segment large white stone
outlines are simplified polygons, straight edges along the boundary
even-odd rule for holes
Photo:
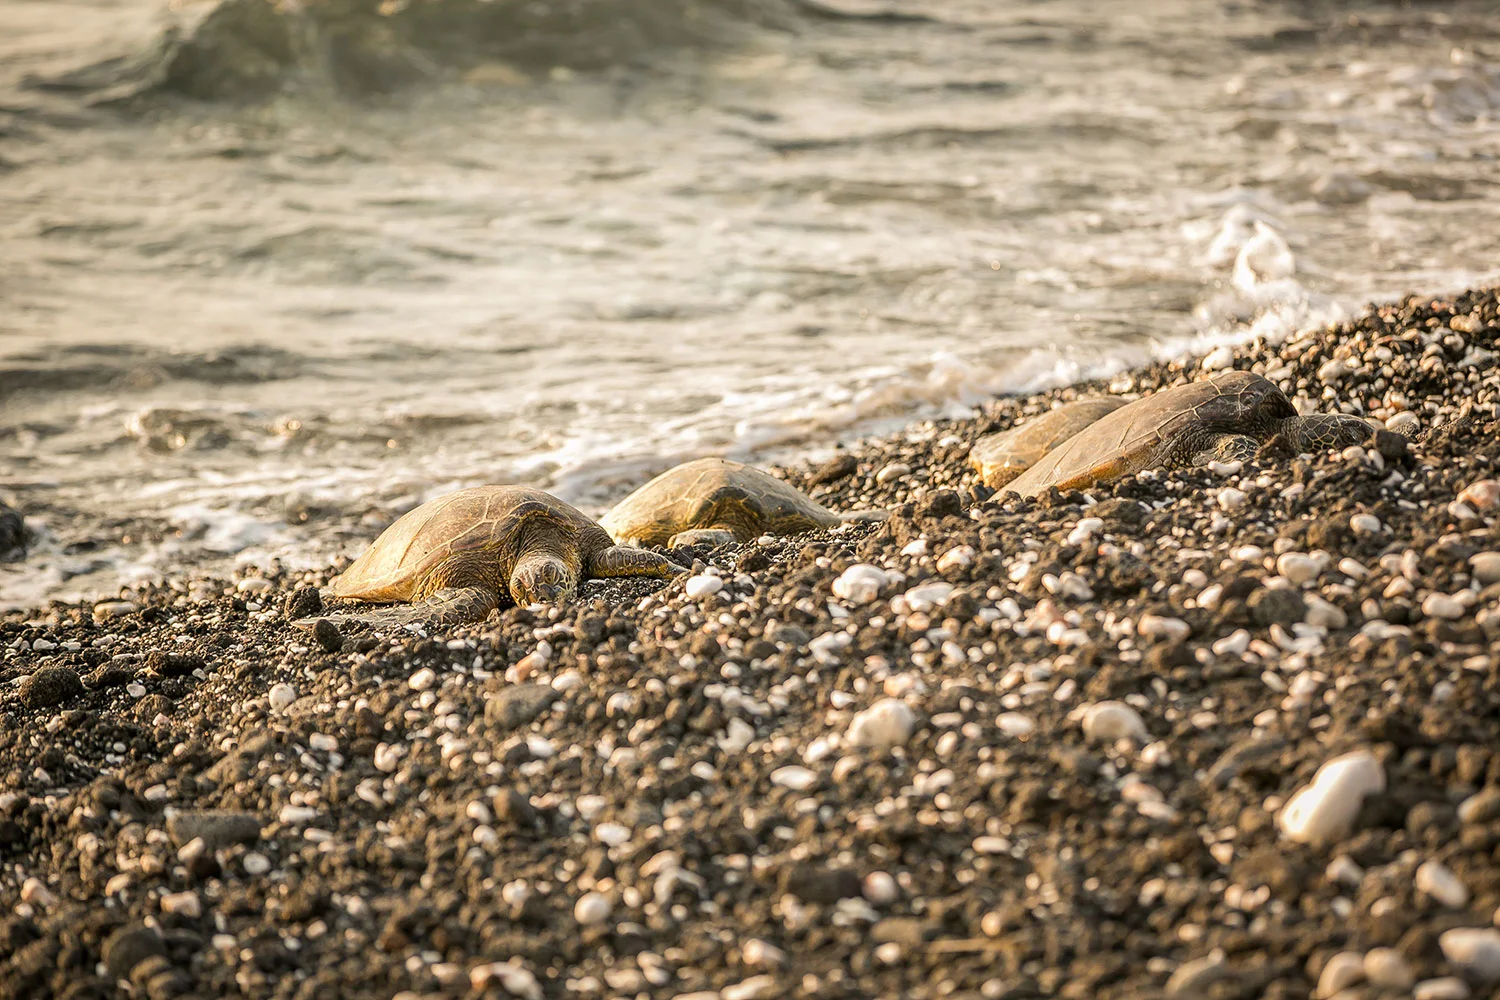
[[[916,727],[916,715],[906,703],[893,698],[885,698],[853,717],[845,737],[852,746],[886,748],[906,744]]]
[[[1287,802],[1278,819],[1281,830],[1289,839],[1303,843],[1318,844],[1331,842],[1350,833],[1363,801],[1368,795],[1383,792],[1386,786],[1384,768],[1369,750],[1356,750],[1332,759],[1319,768],[1310,784],[1296,792]]]

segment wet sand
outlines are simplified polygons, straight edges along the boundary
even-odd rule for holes
[[[308,635],[287,626],[338,567],[221,579],[185,573],[98,604],[56,604],[0,617],[0,905],[0,998],[107,996],[126,978],[146,997],[801,997],[1020,998],[1491,996],[1500,977],[1500,416],[1500,303],[1494,290],[1383,306],[1347,324],[1212,353],[1208,364],[1259,370],[1308,407],[1350,409],[1416,430],[1334,454],[1294,457],[1270,445],[1241,468],[1148,474],[1095,490],[1026,501],[992,497],[964,461],[971,441],[1085,391],[1145,392],[1206,374],[1199,359],[1153,365],[1106,382],[988,403],[976,417],[917,425],[784,475],[833,507],[893,506],[889,522],[697,553],[699,584],[589,583],[578,603],[539,614],[517,609],[440,633]]]

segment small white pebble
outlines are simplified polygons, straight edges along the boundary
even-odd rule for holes
[[[880,484],[885,484],[905,476],[912,471],[910,466],[904,463],[896,462],[885,466],[876,473],[876,481]]]
[[[612,910],[612,905],[606,896],[598,892],[587,892],[578,899],[574,908],[574,918],[579,924],[587,926],[600,924],[607,920]]]
[[[278,813],[278,822],[287,825],[301,825],[312,821],[317,815],[317,810],[313,807],[288,804],[282,807]]]
[[[1379,518],[1372,514],[1360,513],[1350,517],[1350,527],[1358,535],[1366,536],[1379,534],[1384,528]]]
[[[1419,982],[1412,988],[1412,1000],[1470,1000],[1472,993],[1467,984],[1462,979],[1455,977],[1442,977]]]
[[[846,739],[850,745],[859,747],[886,748],[903,745],[909,740],[916,726],[916,716],[912,709],[903,702],[891,697],[879,701],[864,711],[857,714],[851,722],[846,733]]]
[[[424,667],[411,674],[407,681],[409,688],[415,691],[425,691],[430,689],[436,684],[437,676],[433,669]]]
[[[1480,552],[1470,558],[1470,566],[1474,577],[1482,586],[1500,582],[1500,551]]]
[[[871,903],[878,906],[888,905],[896,901],[899,897],[899,887],[895,879],[889,873],[882,871],[874,871],[863,877],[862,884],[862,893],[865,899]]]
[[[1147,731],[1141,716],[1129,705],[1119,701],[1105,701],[1088,706],[1083,718],[1083,729],[1087,739],[1110,742],[1121,739],[1145,739]]]
[[[630,839],[631,833],[630,829],[619,823],[608,822],[597,825],[594,830],[595,839],[611,847],[618,846],[625,843]]]
[[[1136,627],[1137,635],[1174,640],[1186,639],[1191,632],[1191,628],[1186,621],[1178,618],[1151,614],[1141,615]]]
[[[1463,503],[1478,512],[1488,512],[1500,507],[1500,480],[1488,479],[1470,484],[1457,495],[1458,502]]]
[[[1077,545],[1087,541],[1103,530],[1104,522],[1102,518],[1092,517],[1086,517],[1080,519],[1067,537],[1068,544]]]
[[[878,567],[867,563],[861,563],[850,566],[833,582],[832,589],[834,594],[852,604],[861,605],[870,603],[877,599],[883,589],[889,585],[890,580],[888,575]]]
[[[1431,593],[1423,600],[1421,608],[1423,614],[1428,617],[1451,620],[1461,618],[1465,611],[1464,605],[1458,600],[1450,595],[1438,593]]]
[[[1404,993],[1411,990],[1416,979],[1410,965],[1400,952],[1388,947],[1379,947],[1371,950],[1365,954],[1363,964],[1366,981],[1379,990],[1394,993]]]
[[[1371,794],[1383,792],[1386,786],[1384,769],[1374,754],[1367,750],[1356,750],[1334,758],[1320,767],[1310,784],[1294,793],[1283,808],[1278,819],[1279,827],[1289,839],[1303,843],[1327,843],[1349,833],[1365,798]]]
[[[1420,421],[1416,414],[1408,410],[1403,410],[1392,415],[1385,420],[1385,429],[1398,433],[1406,434]]]
[[[685,585],[685,593],[690,600],[697,600],[718,593],[724,588],[724,581],[718,576],[705,574],[689,578]]]
[[[1446,959],[1478,981],[1489,983],[1500,979],[1500,929],[1490,928],[1464,928],[1450,929],[1439,936],[1439,945]]]
[[[758,938],[752,938],[744,943],[742,947],[742,956],[746,964],[753,967],[772,967],[784,965],[788,957],[784,951],[770,943]]]
[[[1414,877],[1414,884],[1417,890],[1426,894],[1444,906],[1455,909],[1463,907],[1468,903],[1470,897],[1469,890],[1452,870],[1436,860],[1427,860],[1418,867]]]
[[[21,898],[23,902],[30,903],[43,908],[49,908],[57,902],[57,897],[39,878],[31,877],[24,881],[21,891]]]
[[[1338,952],[1329,958],[1319,976],[1314,996],[1320,998],[1330,998],[1342,991],[1361,982],[1364,978],[1364,957],[1360,952]]]
[[[1348,621],[1346,613],[1336,605],[1313,593],[1308,593],[1305,597],[1306,610],[1304,620],[1306,624],[1335,630],[1344,628]]]
[[[944,553],[937,561],[936,568],[941,573],[950,572],[967,568],[973,564],[976,554],[974,549],[967,545],[961,545],[953,548]]]
[[[1323,561],[1305,553],[1297,552],[1286,552],[1279,556],[1276,563],[1277,572],[1295,585],[1300,586],[1313,581],[1323,569]]]
[[[253,876],[258,876],[267,873],[271,867],[270,861],[264,855],[257,852],[247,852],[241,860],[241,865],[246,874]]]
[[[771,772],[770,779],[773,784],[796,791],[804,791],[812,787],[817,782],[817,774],[808,768],[794,765],[779,767]]]
[[[1216,493],[1216,501],[1219,507],[1226,511],[1232,511],[1241,508],[1245,503],[1247,499],[1246,493],[1238,488],[1225,486]]]
[[[165,894],[160,898],[160,905],[163,912],[180,915],[192,919],[201,916],[202,912],[201,900],[196,893],[189,891]]]
[[[1018,738],[1023,738],[1032,734],[1036,728],[1036,722],[1029,716],[1016,712],[1007,712],[1001,714],[996,720],[997,727],[1007,735]]]
[[[1224,461],[1212,460],[1207,465],[1208,470],[1217,476],[1226,477],[1238,475],[1243,471],[1244,465],[1241,460]]]
[[[1234,361],[1234,353],[1232,347],[1226,344],[1214,348],[1202,359],[1201,366],[1204,371],[1220,371],[1233,367]]]
[[[273,712],[281,713],[298,699],[296,690],[292,685],[285,683],[276,683],[270,688],[267,696],[269,706]]]

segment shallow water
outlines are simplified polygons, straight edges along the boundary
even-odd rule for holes
[[[26,562],[0,567],[0,604],[105,592],[173,565],[283,559],[309,565],[356,548],[405,507],[459,485],[513,481],[542,485],[594,512],[673,461],[704,454],[779,461],[920,416],[963,411],[989,395],[1067,379],[1223,338],[1282,332],[1412,290],[1435,292],[1495,280],[1500,34],[1486,4],[1156,2],[1148,16],[1107,0],[912,3],[930,23],[810,21],[798,32],[754,29],[734,51],[690,51],[590,74],[527,74],[505,66],[373,104],[289,96],[252,109],[176,103],[141,116],[82,109],[20,85],[24,73],[92,60],[151,12],[150,5],[1,2],[0,144],[0,497],[21,506],[40,536]]]

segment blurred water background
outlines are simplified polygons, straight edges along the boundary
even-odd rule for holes
[[[308,566],[355,548],[406,507],[459,486],[488,482],[534,483],[596,513],[650,475],[688,456],[786,461],[923,416],[963,413],[987,397],[1108,371],[1151,356],[1321,322],[1404,292],[1457,289],[1499,277],[1500,27],[1490,2],[1263,2],[1215,0],[934,0],[831,4],[736,0],[477,4],[451,25],[439,0],[348,14],[330,4],[185,3],[164,15],[161,0],[0,0],[0,497],[24,509],[35,536],[27,559],[0,566],[0,605],[96,594],[182,566],[279,559]],[[515,16],[483,39],[474,17]]]

